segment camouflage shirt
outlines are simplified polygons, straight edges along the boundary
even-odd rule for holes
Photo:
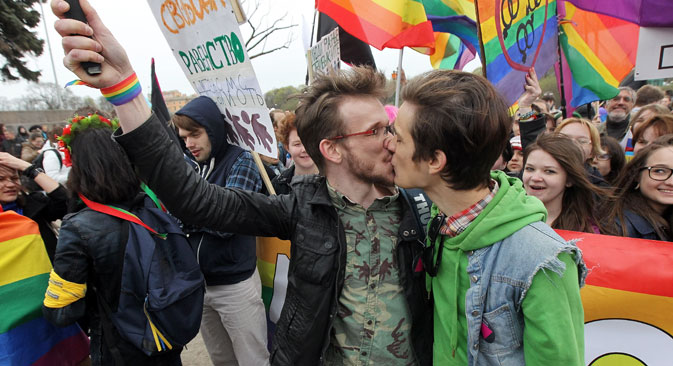
[[[344,286],[338,300],[338,314],[334,320],[330,343],[325,359],[325,365],[416,365],[410,338],[410,316],[403,289],[399,281],[399,272],[395,254],[398,230],[401,220],[401,205],[399,193],[378,199],[367,209],[343,196],[327,184],[330,197],[337,210],[345,231],[347,250]]]

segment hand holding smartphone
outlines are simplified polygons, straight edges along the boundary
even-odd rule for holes
[[[70,10],[64,14],[65,16],[70,19],[78,20],[82,22],[88,23],[79,3],[79,0],[65,0],[70,6]],[[87,74],[92,76],[100,74],[102,71],[100,63],[90,62],[83,62],[82,67],[86,70]]]

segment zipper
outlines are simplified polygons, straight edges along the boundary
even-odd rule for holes
[[[197,247],[197,262],[200,266],[200,251],[203,239],[205,235],[203,232],[201,238]]]

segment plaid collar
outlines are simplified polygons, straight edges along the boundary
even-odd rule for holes
[[[482,199],[473,205],[461,212],[446,219],[439,231],[441,235],[445,235],[451,237],[457,236],[465,230],[477,217],[494,197],[499,189],[498,183],[494,180],[491,179],[489,186],[490,192]]]

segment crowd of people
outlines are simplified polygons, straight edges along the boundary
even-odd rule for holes
[[[433,70],[408,81],[401,93],[402,107],[382,106],[386,76],[370,67],[356,67],[319,76],[299,95],[296,111],[270,111],[280,150],[278,158],[264,161],[276,195],[270,194],[250,152],[227,142],[224,119],[216,103],[205,95],[192,100],[173,116],[168,130],[151,110],[140,92],[115,105],[117,120],[93,110],[83,110],[55,131],[19,128],[15,134],[4,125],[0,165],[0,206],[36,221],[53,267],[42,313],[59,327],[76,323],[89,335],[92,365],[180,365],[182,345],[163,338],[151,353],[137,347],[110,317],[120,305],[128,229],[127,216],[106,214],[94,207],[110,207],[131,215],[152,200],[185,235],[205,281],[204,302],[187,309],[201,318],[200,331],[212,362],[217,365],[492,365],[507,364],[584,365],[584,315],[580,291],[588,272],[579,249],[556,234],[555,229],[673,242],[673,120],[671,94],[648,84],[637,91],[621,86],[617,96],[602,103],[587,105],[566,119],[555,106],[554,95],[543,94],[534,69],[529,70],[515,116],[510,116],[505,102],[486,78],[461,71]],[[135,75],[124,51],[86,0],[80,1],[90,25],[63,17],[70,5],[62,0],[51,1],[66,54],[63,64],[94,88],[109,88],[131,79]],[[291,254],[284,305],[270,343],[254,244],[256,235],[291,240]],[[410,190],[421,189],[433,203],[427,226],[421,219]],[[91,77],[79,63],[89,61],[102,63],[101,74]],[[163,352],[163,343],[175,343]]]

